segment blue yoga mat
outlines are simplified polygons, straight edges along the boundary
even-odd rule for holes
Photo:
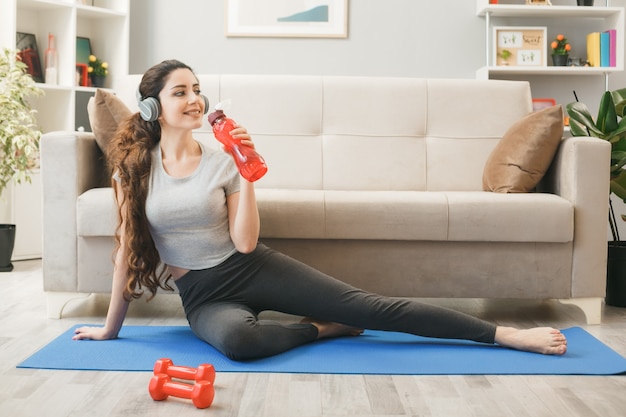
[[[161,358],[171,358],[174,364],[195,367],[203,363],[212,363],[218,372],[268,372],[291,373],[364,374],[430,375],[500,374],[603,375],[626,373],[626,359],[615,352],[581,328],[575,327],[563,330],[568,339],[568,352],[562,356],[552,356],[522,352],[490,345],[444,339],[432,339],[391,332],[367,331],[361,336],[321,340],[269,358],[240,362],[230,360],[210,346],[196,338],[187,326],[124,326],[117,340],[103,341],[75,341],[71,339],[76,325],[20,364],[20,368],[124,371],[152,371],[155,361]]]

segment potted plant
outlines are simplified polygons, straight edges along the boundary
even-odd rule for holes
[[[562,34],[558,34],[555,39],[551,42],[552,54],[553,66],[566,66],[568,61],[569,53],[571,50],[571,46],[568,42],[567,38]]]
[[[90,55],[88,61],[88,73],[91,79],[93,87],[103,87],[105,78],[108,74],[108,63],[101,60],[94,55]]]
[[[41,131],[36,127],[35,113],[27,99],[32,96],[42,95],[42,90],[36,86],[34,80],[26,71],[27,66],[18,59],[17,52],[5,48],[0,55],[0,201],[0,205],[6,205],[6,198],[1,195],[12,180],[19,183],[23,181],[30,182],[30,172],[37,164]],[[8,271],[12,270],[11,260],[16,228],[14,224],[0,224],[0,271]]]
[[[508,59],[511,57],[512,53],[507,49],[503,49],[498,55],[502,60],[502,65],[508,65]]]
[[[569,103],[566,107],[567,112],[570,117],[569,122],[572,136],[591,136],[606,140],[611,144],[610,178],[610,192],[626,203],[626,171],[624,167],[626,163],[626,104],[626,88],[618,90],[604,92],[601,99],[596,120],[594,120],[585,104],[579,102]],[[608,243],[607,290],[606,302],[610,305],[626,307],[626,243],[620,239],[613,206],[609,198],[609,223],[613,240]],[[626,222],[626,215],[621,214],[621,218]]]

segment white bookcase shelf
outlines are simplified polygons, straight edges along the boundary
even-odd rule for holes
[[[109,64],[109,75],[105,87],[113,87],[114,78],[128,73],[129,47],[129,0],[95,0],[93,7],[77,0],[2,0],[0,7],[0,47],[15,48],[17,32],[30,33],[36,35],[41,64],[44,64],[44,52],[47,47],[48,34],[52,33],[55,37],[59,60],[58,85],[53,85],[42,83],[37,84],[47,93],[42,97],[36,99],[33,104],[38,113],[38,124],[44,132],[63,130],[76,130],[77,111],[84,113],[79,115],[83,120],[87,109],[76,109],[76,94],[94,93],[94,88],[76,86],[76,37],[89,37],[93,53]]]
[[[617,7],[595,6],[591,7],[569,6],[550,6],[520,5],[490,4],[484,0],[478,0],[477,5],[477,16],[483,16],[489,15],[500,17],[545,17],[545,16],[562,18],[563,17],[606,18],[615,14]]]
[[[513,75],[522,77],[528,75],[560,76],[564,75],[593,76],[604,76],[608,86],[608,77],[611,73],[624,71],[624,7],[595,6],[591,7],[567,6],[523,5],[489,4],[488,0],[477,0],[477,6],[476,15],[485,19],[485,65],[477,70],[477,78],[489,78]],[[549,43],[559,32],[567,33],[571,41],[575,38],[575,48],[579,57],[586,59],[586,46],[585,41],[586,33],[593,31],[604,31],[610,29],[616,29],[616,67],[555,67],[550,65],[543,67],[500,66],[493,62],[493,51],[494,47],[493,26],[547,26],[548,45],[547,58],[550,63]],[[542,24],[531,24],[538,21]]]
[[[617,67],[561,67],[557,66],[535,67],[531,68],[518,66],[485,66],[478,70],[481,71],[486,71],[491,74],[540,75],[600,75],[609,74],[615,72],[619,72],[624,70]]]
[[[54,131],[73,131],[80,125],[84,126],[87,119],[86,98],[95,92],[95,88],[77,86],[76,81],[76,37],[89,37],[93,53],[109,64],[109,73],[105,87],[113,88],[116,77],[127,74],[129,66],[129,20],[130,0],[91,0],[87,1],[73,0],[0,0],[0,48],[16,48],[16,32],[30,33],[35,35],[42,67],[49,33],[54,35],[59,59],[58,85],[41,83],[37,84],[46,94],[33,99],[32,103],[37,112],[37,124],[44,133]],[[0,222],[8,222],[17,224],[16,246],[14,250],[14,260],[41,256],[41,190],[38,172],[32,184],[25,184],[13,187],[1,196],[8,203],[4,211],[0,210]]]

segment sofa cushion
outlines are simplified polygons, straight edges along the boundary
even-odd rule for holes
[[[261,238],[336,239],[399,240],[445,240],[447,235],[447,210],[445,194],[439,193],[382,191],[337,191],[258,189],[256,193],[261,220]]]
[[[257,197],[261,221],[261,238],[377,240],[461,241],[530,242],[571,242],[573,238],[573,208],[570,202],[556,195],[539,193],[521,193],[509,194],[478,191],[458,192],[351,191],[290,190],[258,189]]]
[[[97,143],[100,149],[105,152],[106,148],[113,137],[120,123],[132,114],[131,110],[114,94],[105,90],[100,89],[96,89],[95,95],[89,99],[87,108],[90,124]]]
[[[325,191],[325,238],[336,239],[399,240],[414,240],[435,241],[446,240],[448,233],[448,212],[446,195],[442,193],[414,191]]]
[[[261,237],[296,238],[310,238],[317,239],[324,238],[324,192],[320,190],[260,189],[255,190],[258,208],[261,219]]]
[[[511,193],[473,192],[446,192],[449,214],[449,222],[448,241],[487,242],[572,242],[574,235],[574,208],[571,202],[557,195],[545,193]]]
[[[545,174],[555,154],[563,134],[563,114],[561,106],[554,106],[529,114],[513,124],[498,143],[488,158],[483,171],[483,190],[505,193],[526,192],[532,191]]]
[[[89,189],[78,197],[77,202],[77,232],[78,236],[113,236],[118,223],[116,206],[114,193],[112,187]]]

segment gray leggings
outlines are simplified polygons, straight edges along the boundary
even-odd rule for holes
[[[251,254],[236,253],[220,265],[208,269],[191,271],[176,281],[188,321],[195,335],[208,343],[231,359],[242,360],[271,356],[315,340],[318,334],[315,325],[304,323],[287,324],[258,319],[258,313],[268,310],[340,323],[365,329],[395,331],[436,338],[464,339],[493,344],[496,325],[459,312],[406,299],[385,297],[358,289],[329,276],[285,255],[259,244]]]

